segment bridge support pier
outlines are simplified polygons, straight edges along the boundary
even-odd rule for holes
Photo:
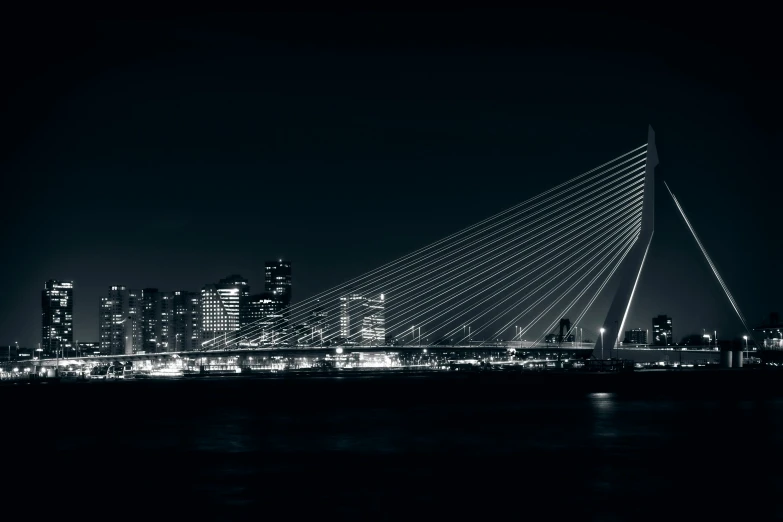
[[[732,368],[732,352],[727,350],[723,350],[720,354],[720,368]]]
[[[738,368],[742,368],[743,366],[743,354],[742,350],[733,350],[732,353],[732,363],[733,367]]]

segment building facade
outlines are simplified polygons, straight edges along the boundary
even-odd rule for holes
[[[128,289],[124,286],[115,285],[110,287],[107,296],[100,299],[99,318],[100,344],[100,351],[105,354],[112,355],[129,355],[143,352],[143,291]]]
[[[142,290],[142,337],[143,351],[146,353],[155,353],[159,351],[159,327],[161,311],[160,304],[161,292],[156,288],[146,288]]]
[[[369,298],[360,294],[353,293],[340,297],[340,342],[347,344],[382,345],[385,341],[385,317],[384,313],[385,303],[385,298],[384,294]]]
[[[241,325],[241,343],[253,346],[273,345],[281,340],[282,324],[282,305],[277,296],[269,292],[263,292],[249,297],[243,311]]]
[[[143,349],[144,353],[157,353],[190,350],[197,350],[201,343],[200,298],[198,293],[184,291],[162,292],[155,288],[145,288],[142,293],[142,321]]]
[[[216,284],[206,285],[201,292],[200,305],[201,333],[202,343],[206,343],[211,348],[216,348],[220,345],[224,345],[234,340],[235,333],[240,329],[240,310],[246,307],[249,296],[249,286],[246,279],[238,275],[233,275],[223,279]]]
[[[653,344],[657,346],[668,346],[674,344],[673,337],[672,318],[665,315],[660,315],[652,319],[653,340]]]
[[[265,264],[265,292],[275,295],[280,301],[283,308],[287,308],[291,303],[292,295],[291,263],[282,259],[277,261],[267,261]]]
[[[385,341],[386,330],[385,329],[385,313],[384,309],[385,303],[385,298],[384,294],[380,294],[372,298],[367,298],[364,303],[362,322],[361,343],[364,345],[383,345]]]
[[[73,343],[73,282],[69,281],[50,280],[45,283],[45,287],[42,293],[42,339],[40,347],[44,356],[69,355],[75,347]]]
[[[637,328],[635,329],[625,331],[624,343],[628,344],[643,345],[647,345],[647,331]]]
[[[198,293],[186,291],[174,291],[171,296],[171,304],[168,329],[168,351],[191,351],[199,349],[201,340],[200,299]]]
[[[101,353],[101,346],[100,342],[77,342],[77,348],[79,356],[89,356],[106,355]]]

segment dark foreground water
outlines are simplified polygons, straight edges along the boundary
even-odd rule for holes
[[[768,520],[781,518],[783,502],[783,399],[768,396],[710,392],[702,388],[719,384],[693,380],[693,389],[670,385],[670,393],[633,393],[594,382],[587,388],[568,385],[566,381],[520,383],[519,378],[442,376],[268,379],[231,378],[178,381],[97,382],[51,385],[23,385],[0,388],[4,414],[2,436],[4,510],[38,519],[47,515],[85,520],[155,520],[173,517],[189,520],[329,519],[334,520],[502,519],[656,520],[673,519]]]

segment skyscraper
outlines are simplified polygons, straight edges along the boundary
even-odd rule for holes
[[[359,313],[364,300],[364,296],[354,293],[340,297],[340,337],[345,343],[353,344],[357,342],[360,328],[362,322]]]
[[[277,261],[267,261],[265,264],[265,291],[277,296],[284,308],[290,306],[292,295],[291,272],[291,263],[282,259]]]
[[[158,353],[160,312],[160,293],[157,288],[145,288],[142,292],[142,338],[143,351],[146,353]]]
[[[353,293],[340,297],[340,333],[341,341],[347,344],[383,344],[385,340],[385,324],[384,309],[385,299],[384,294],[369,298],[360,294]]]
[[[385,341],[385,326],[384,305],[385,303],[384,294],[381,294],[373,298],[367,298],[364,302],[364,306],[362,322],[361,343],[367,345],[382,345]]]
[[[209,348],[215,348],[233,340],[233,335],[240,327],[240,311],[246,304],[249,294],[248,280],[238,275],[233,275],[223,279],[217,284],[205,285],[201,292],[201,317],[202,341],[209,342]]]
[[[60,356],[69,355],[74,347],[73,340],[73,282],[67,281],[50,280],[45,283],[45,287],[42,293],[42,338],[41,347],[44,355],[53,356],[58,352]]]
[[[673,345],[673,339],[672,335],[673,331],[672,326],[672,319],[665,315],[659,315],[652,319],[653,339],[654,345],[663,346]]]
[[[100,298],[100,312],[99,323],[101,352],[113,355],[128,355],[144,352],[143,341],[143,292],[139,290],[130,290],[123,286],[110,286],[107,297]]]
[[[186,291],[161,292],[154,288],[145,288],[143,292],[142,328],[143,336],[143,349],[145,353],[153,353],[192,350],[196,350],[200,345],[200,305],[199,294]]]
[[[241,325],[242,329],[242,342],[252,345],[265,345],[274,344],[280,337],[281,302],[271,293],[266,292],[248,297],[247,305],[243,309]]]

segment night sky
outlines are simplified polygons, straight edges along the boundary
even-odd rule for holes
[[[33,346],[40,341],[40,293],[47,278],[75,281],[75,339],[98,340],[98,301],[110,285],[195,290],[236,272],[250,279],[251,291],[262,291],[264,260],[284,257],[293,263],[295,301],[333,286],[496,213],[644,143],[649,123],[656,129],[659,157],[655,237],[626,327],[650,328],[650,317],[662,313],[673,315],[675,339],[707,327],[726,339],[744,332],[660,182],[669,182],[750,324],[782,308],[780,201],[783,179],[773,151],[781,150],[778,40],[770,13],[721,13],[716,7],[692,13],[649,7],[650,12],[546,11],[380,11],[350,12],[160,13],[156,19],[74,11],[4,17],[0,169],[2,173],[0,342]]]

